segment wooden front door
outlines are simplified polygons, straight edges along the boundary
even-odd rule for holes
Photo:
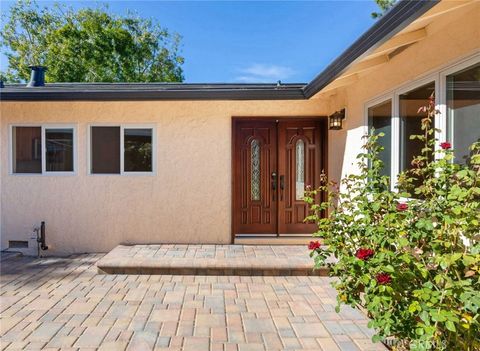
[[[234,234],[273,234],[277,235],[312,234],[316,228],[315,223],[305,223],[304,219],[308,214],[308,208],[303,200],[304,190],[307,185],[318,187],[320,174],[324,166],[323,152],[325,143],[323,120],[248,120],[236,119],[233,124],[234,132],[233,171],[233,226]]]

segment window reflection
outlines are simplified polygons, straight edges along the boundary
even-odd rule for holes
[[[389,100],[368,108],[369,129],[375,128],[375,134],[384,133],[384,136],[379,138],[378,141],[379,146],[383,147],[383,150],[379,152],[379,158],[383,163],[384,167],[381,171],[381,175],[389,176],[391,168],[391,120],[392,102]]]
[[[124,172],[152,172],[152,129],[136,129],[124,129]]]
[[[45,129],[46,147],[46,171],[55,172],[53,171],[62,172],[73,171],[73,129]]]
[[[417,139],[413,140],[409,139],[411,135],[420,135],[425,133],[421,129],[421,120],[426,117],[424,113],[418,113],[419,108],[428,104],[428,100],[434,91],[435,89],[435,83],[433,82],[410,91],[404,94],[400,95],[400,124],[401,128],[400,133],[400,170],[404,171],[412,168],[411,163],[414,157],[422,154],[422,149],[425,143]],[[433,153],[428,156],[433,160]],[[432,128],[433,128],[435,121],[432,119]]]
[[[447,103],[448,129],[449,141],[453,144],[455,158],[455,162],[460,163],[464,163],[469,155],[469,146],[480,139],[480,63],[476,65],[451,75],[447,77]]]
[[[42,173],[42,159],[41,127],[13,127],[13,173]]]

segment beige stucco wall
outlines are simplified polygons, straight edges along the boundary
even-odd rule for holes
[[[427,27],[427,37],[409,47],[386,63],[360,75],[359,79],[353,84],[327,92],[317,96],[330,100],[331,112],[346,106],[347,112],[347,118],[344,124],[345,128],[340,131],[329,131],[329,170],[331,177],[337,180],[343,175],[356,171],[355,158],[359,151],[362,136],[365,132],[365,103],[397,88],[414,82],[425,76],[456,62],[480,52],[480,2],[477,2],[457,10],[446,13],[435,18]]]
[[[134,102],[1,102],[1,192],[2,248],[6,247],[9,240],[28,240],[32,235],[32,228],[44,219],[46,223],[49,254],[62,254],[76,252],[101,252],[109,250],[119,243],[229,243],[231,239],[231,131],[232,116],[325,116],[326,109],[322,101],[236,101]],[[157,137],[157,175],[148,176],[87,175],[87,131],[89,123],[152,123],[156,125]],[[16,123],[74,123],[77,128],[77,174],[73,176],[10,175],[6,166],[8,161],[7,145],[9,125]]]
[[[5,248],[9,240],[28,240],[32,235],[32,228],[43,220],[47,222],[47,236],[51,254],[107,251],[119,243],[163,242],[228,243],[231,239],[231,116],[316,116],[329,114],[343,107],[347,107],[347,118],[342,131],[329,131],[328,171],[331,178],[337,180],[343,175],[355,171],[354,161],[361,144],[361,137],[365,131],[364,107],[367,101],[480,51],[480,2],[462,9],[438,16],[427,28],[427,37],[411,46],[386,63],[362,75],[358,81],[346,87],[319,94],[309,101],[202,101],[180,102],[1,102],[0,109],[1,234],[1,247]],[[153,176],[127,176],[87,175],[87,128],[90,123],[154,123],[157,128],[157,174]],[[8,126],[15,123],[74,123],[77,127],[77,176],[39,176],[9,175],[7,164]]]

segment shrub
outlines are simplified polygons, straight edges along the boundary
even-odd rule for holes
[[[337,262],[331,265],[331,275],[338,277],[333,284],[338,291],[337,312],[343,303],[366,310],[370,319],[369,326],[375,329],[374,342],[393,338],[396,342],[396,349],[427,350],[480,350],[480,266],[480,143],[472,144],[470,160],[464,165],[454,164],[451,144],[444,140],[439,151],[434,151],[435,142],[432,121],[435,112],[433,96],[428,105],[418,111],[426,115],[422,120],[422,135],[410,136],[421,141],[425,144],[421,154],[412,160],[412,169],[399,175],[395,191],[391,190],[389,177],[381,175],[382,163],[377,154],[383,149],[376,142],[383,134],[372,133],[365,137],[364,152],[358,155],[359,173],[346,176],[339,185],[323,177],[320,188],[308,191],[305,198],[312,208],[312,215],[306,219],[318,221],[318,231],[313,234],[324,239],[323,249],[315,249],[311,252],[317,267],[324,265],[327,258],[333,255]],[[317,203],[318,193],[326,193],[326,201]],[[321,213],[330,210],[329,218],[322,218]]]

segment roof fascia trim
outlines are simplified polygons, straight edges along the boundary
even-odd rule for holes
[[[215,91],[201,90],[188,91],[176,90],[154,91],[49,91],[5,91],[4,88],[0,92],[0,97],[2,101],[129,101],[180,100],[306,100],[302,88],[288,89],[271,89],[265,90],[251,89]]]

